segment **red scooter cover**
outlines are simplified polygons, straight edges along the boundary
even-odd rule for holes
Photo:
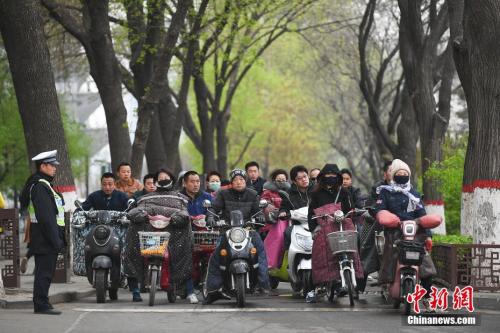
[[[400,221],[399,217],[396,215],[387,210],[380,210],[376,215],[376,220],[382,225],[388,228],[395,228],[399,227]]]
[[[438,215],[434,214],[428,214],[430,215],[426,215],[419,218],[419,223],[420,227],[427,229],[431,229],[436,227],[440,225],[442,222],[442,217]]]
[[[269,231],[264,241],[265,253],[266,251],[268,266],[270,268],[278,268],[281,266],[284,252],[284,233],[288,225],[288,220],[277,220],[276,224],[270,225],[268,224],[270,230]]]
[[[315,285],[324,284],[334,281],[338,281],[341,279],[339,269],[339,264],[338,257],[332,254],[328,243],[327,234],[339,230],[338,224],[327,218],[318,218],[318,224],[322,227],[313,240],[312,257],[312,268],[313,281]],[[318,208],[314,210],[315,215],[334,214],[334,212],[341,209],[341,205],[332,203]],[[364,275],[360,259],[358,253],[352,255],[356,278],[362,278]],[[351,219],[348,218],[343,221],[343,230],[356,230],[354,225]]]

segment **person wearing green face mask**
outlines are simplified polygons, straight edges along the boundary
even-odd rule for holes
[[[206,192],[210,193],[214,198],[221,185],[221,175],[216,171],[212,171],[207,174],[206,181]]]

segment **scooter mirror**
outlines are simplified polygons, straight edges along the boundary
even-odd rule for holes
[[[75,204],[76,207],[82,210],[83,210],[82,204],[79,200],[75,200],[74,204]]]
[[[127,204],[128,208],[129,208],[136,203],[136,200],[132,198],[130,198],[127,202]]]
[[[259,208],[264,208],[268,206],[268,202],[266,200],[262,199],[259,202]]]
[[[344,213],[340,210],[336,210],[338,211],[335,211],[334,215],[335,219],[337,219],[338,220],[343,218],[344,217]]]
[[[212,207],[211,201],[207,199],[205,199],[202,204],[204,206],[202,207],[208,208]]]

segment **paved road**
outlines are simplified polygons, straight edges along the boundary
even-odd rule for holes
[[[147,304],[147,294],[143,295],[145,302],[139,304],[130,302],[131,296],[127,291],[121,289],[118,301],[101,304],[96,304],[92,296],[73,303],[59,304],[56,307],[64,312],[61,316],[45,316],[33,314],[31,309],[0,311],[0,333],[41,332],[92,332],[216,332],[385,332],[497,332],[500,325],[500,312],[486,311],[481,314],[481,327],[411,327],[403,325],[401,313],[386,305],[379,294],[363,295],[354,308],[350,308],[346,298],[342,298],[333,304],[324,301],[312,305],[304,303],[302,299],[294,297],[287,285],[282,285],[279,290],[280,296],[249,296],[247,308],[237,309],[233,301],[221,301],[209,306],[188,304],[185,300],[179,300],[174,304],[169,304],[164,293],[157,293],[157,305],[151,308]]]

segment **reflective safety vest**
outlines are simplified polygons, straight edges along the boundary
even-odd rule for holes
[[[44,179],[40,179],[39,182],[41,182],[47,185],[50,189],[51,190],[55,200],[58,212],[57,217],[57,225],[61,227],[65,226],[64,212],[65,214],[63,200],[61,196],[56,192],[54,190],[51,185],[48,181]],[[36,218],[35,211],[31,199],[28,208],[28,210],[31,221],[31,223],[38,223],[37,219]],[[31,187],[30,191],[31,192],[32,187]],[[31,197],[31,193],[30,194],[30,198]]]

